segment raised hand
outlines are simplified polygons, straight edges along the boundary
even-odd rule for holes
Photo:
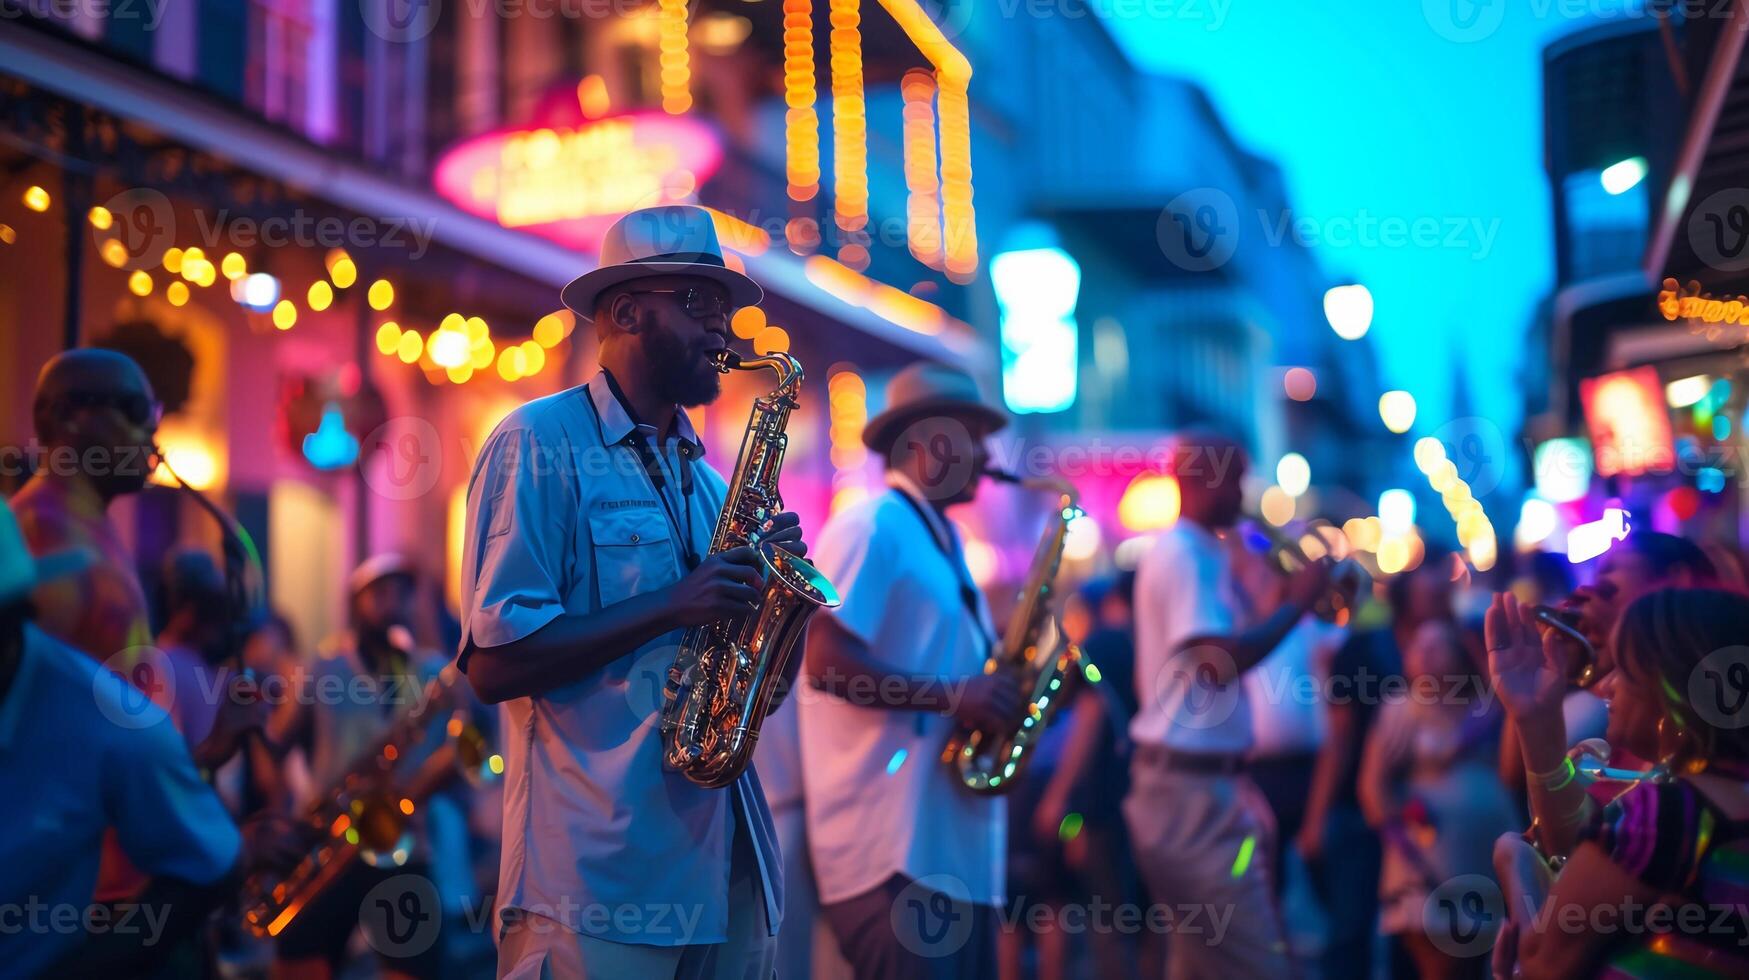
[[[1505,709],[1515,720],[1546,718],[1551,712],[1558,715],[1568,686],[1568,667],[1565,649],[1557,636],[1540,636],[1531,609],[1509,593],[1496,593],[1485,618],[1484,627],[1491,681]]]

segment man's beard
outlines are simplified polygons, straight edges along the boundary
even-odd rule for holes
[[[652,315],[646,322],[642,335],[646,359],[649,366],[651,383],[662,400],[686,407],[693,407],[710,403],[718,397],[721,387],[721,375],[705,354],[706,343],[702,340],[692,346],[682,342],[673,331]]]

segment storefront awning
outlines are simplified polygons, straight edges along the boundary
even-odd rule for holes
[[[192,148],[208,152],[306,194],[355,212],[430,222],[436,239],[455,251],[552,285],[556,289],[594,265],[587,255],[464,212],[432,193],[391,179],[173,79],[120,62],[108,54],[7,18],[0,21],[0,70],[60,96],[145,125]],[[772,291],[866,335],[919,356],[976,368],[981,343],[974,330],[955,320],[933,333],[921,332],[866,306],[846,302],[807,276],[803,258],[775,249],[745,259],[749,274]]]

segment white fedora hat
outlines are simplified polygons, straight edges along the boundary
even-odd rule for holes
[[[90,566],[95,558],[91,551],[81,548],[60,551],[34,558],[26,545],[18,522],[9,502],[0,497],[0,605],[7,605],[27,597],[41,583],[74,574]]]
[[[746,274],[727,268],[711,214],[703,208],[689,205],[667,205],[634,210],[615,222],[605,234],[600,253],[600,266],[568,283],[561,291],[561,301],[582,319],[594,319],[596,298],[607,288],[640,278],[668,275],[692,275],[712,280],[726,287],[732,306],[743,307],[755,305],[763,298],[763,290]]]
[[[992,432],[1005,427],[1009,419],[1005,413],[987,404],[982,398],[975,379],[963,370],[933,362],[923,361],[909,365],[895,374],[886,387],[886,408],[866,424],[863,434],[864,445],[882,453],[907,425],[921,418],[940,416],[975,419]]]
[[[348,577],[349,592],[355,596],[379,580],[393,576],[402,576],[416,581],[419,576],[419,568],[408,556],[395,552],[383,552],[372,556],[361,562]]]

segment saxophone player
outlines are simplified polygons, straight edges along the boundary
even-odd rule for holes
[[[1023,699],[1013,674],[982,672],[994,640],[990,614],[967,566],[961,541],[943,511],[974,498],[987,460],[983,439],[1006,424],[1003,414],[981,402],[975,381],[963,371],[919,363],[897,373],[887,389],[887,406],[865,429],[863,441],[887,460],[887,490],[834,516],[821,531],[815,562],[840,590],[843,605],[814,619],[804,664],[815,691],[798,701],[806,830],[822,912],[858,979],[995,976],[995,911],[1003,899],[1006,815],[1002,797],[973,795],[938,760],[943,742],[958,723],[996,730],[1016,720]]]
[[[758,597],[757,555],[750,546],[707,553],[728,486],[709,462],[683,408],[711,403],[721,390],[716,358],[729,342],[729,316],[763,296],[754,281],[726,267],[708,211],[671,205],[632,212],[606,232],[599,267],[566,286],[562,301],[597,328],[600,371],[589,383],[523,405],[509,414],[484,444],[470,481],[462,575],[462,638],[458,659],[481,699],[502,705],[505,802],[497,935],[499,977],[768,977],[781,905],[781,876],[768,813],[751,769],[723,791],[700,788],[662,765],[661,687],[685,629],[746,612]],[[798,555],[805,551],[794,514],[772,517],[764,539]]]

